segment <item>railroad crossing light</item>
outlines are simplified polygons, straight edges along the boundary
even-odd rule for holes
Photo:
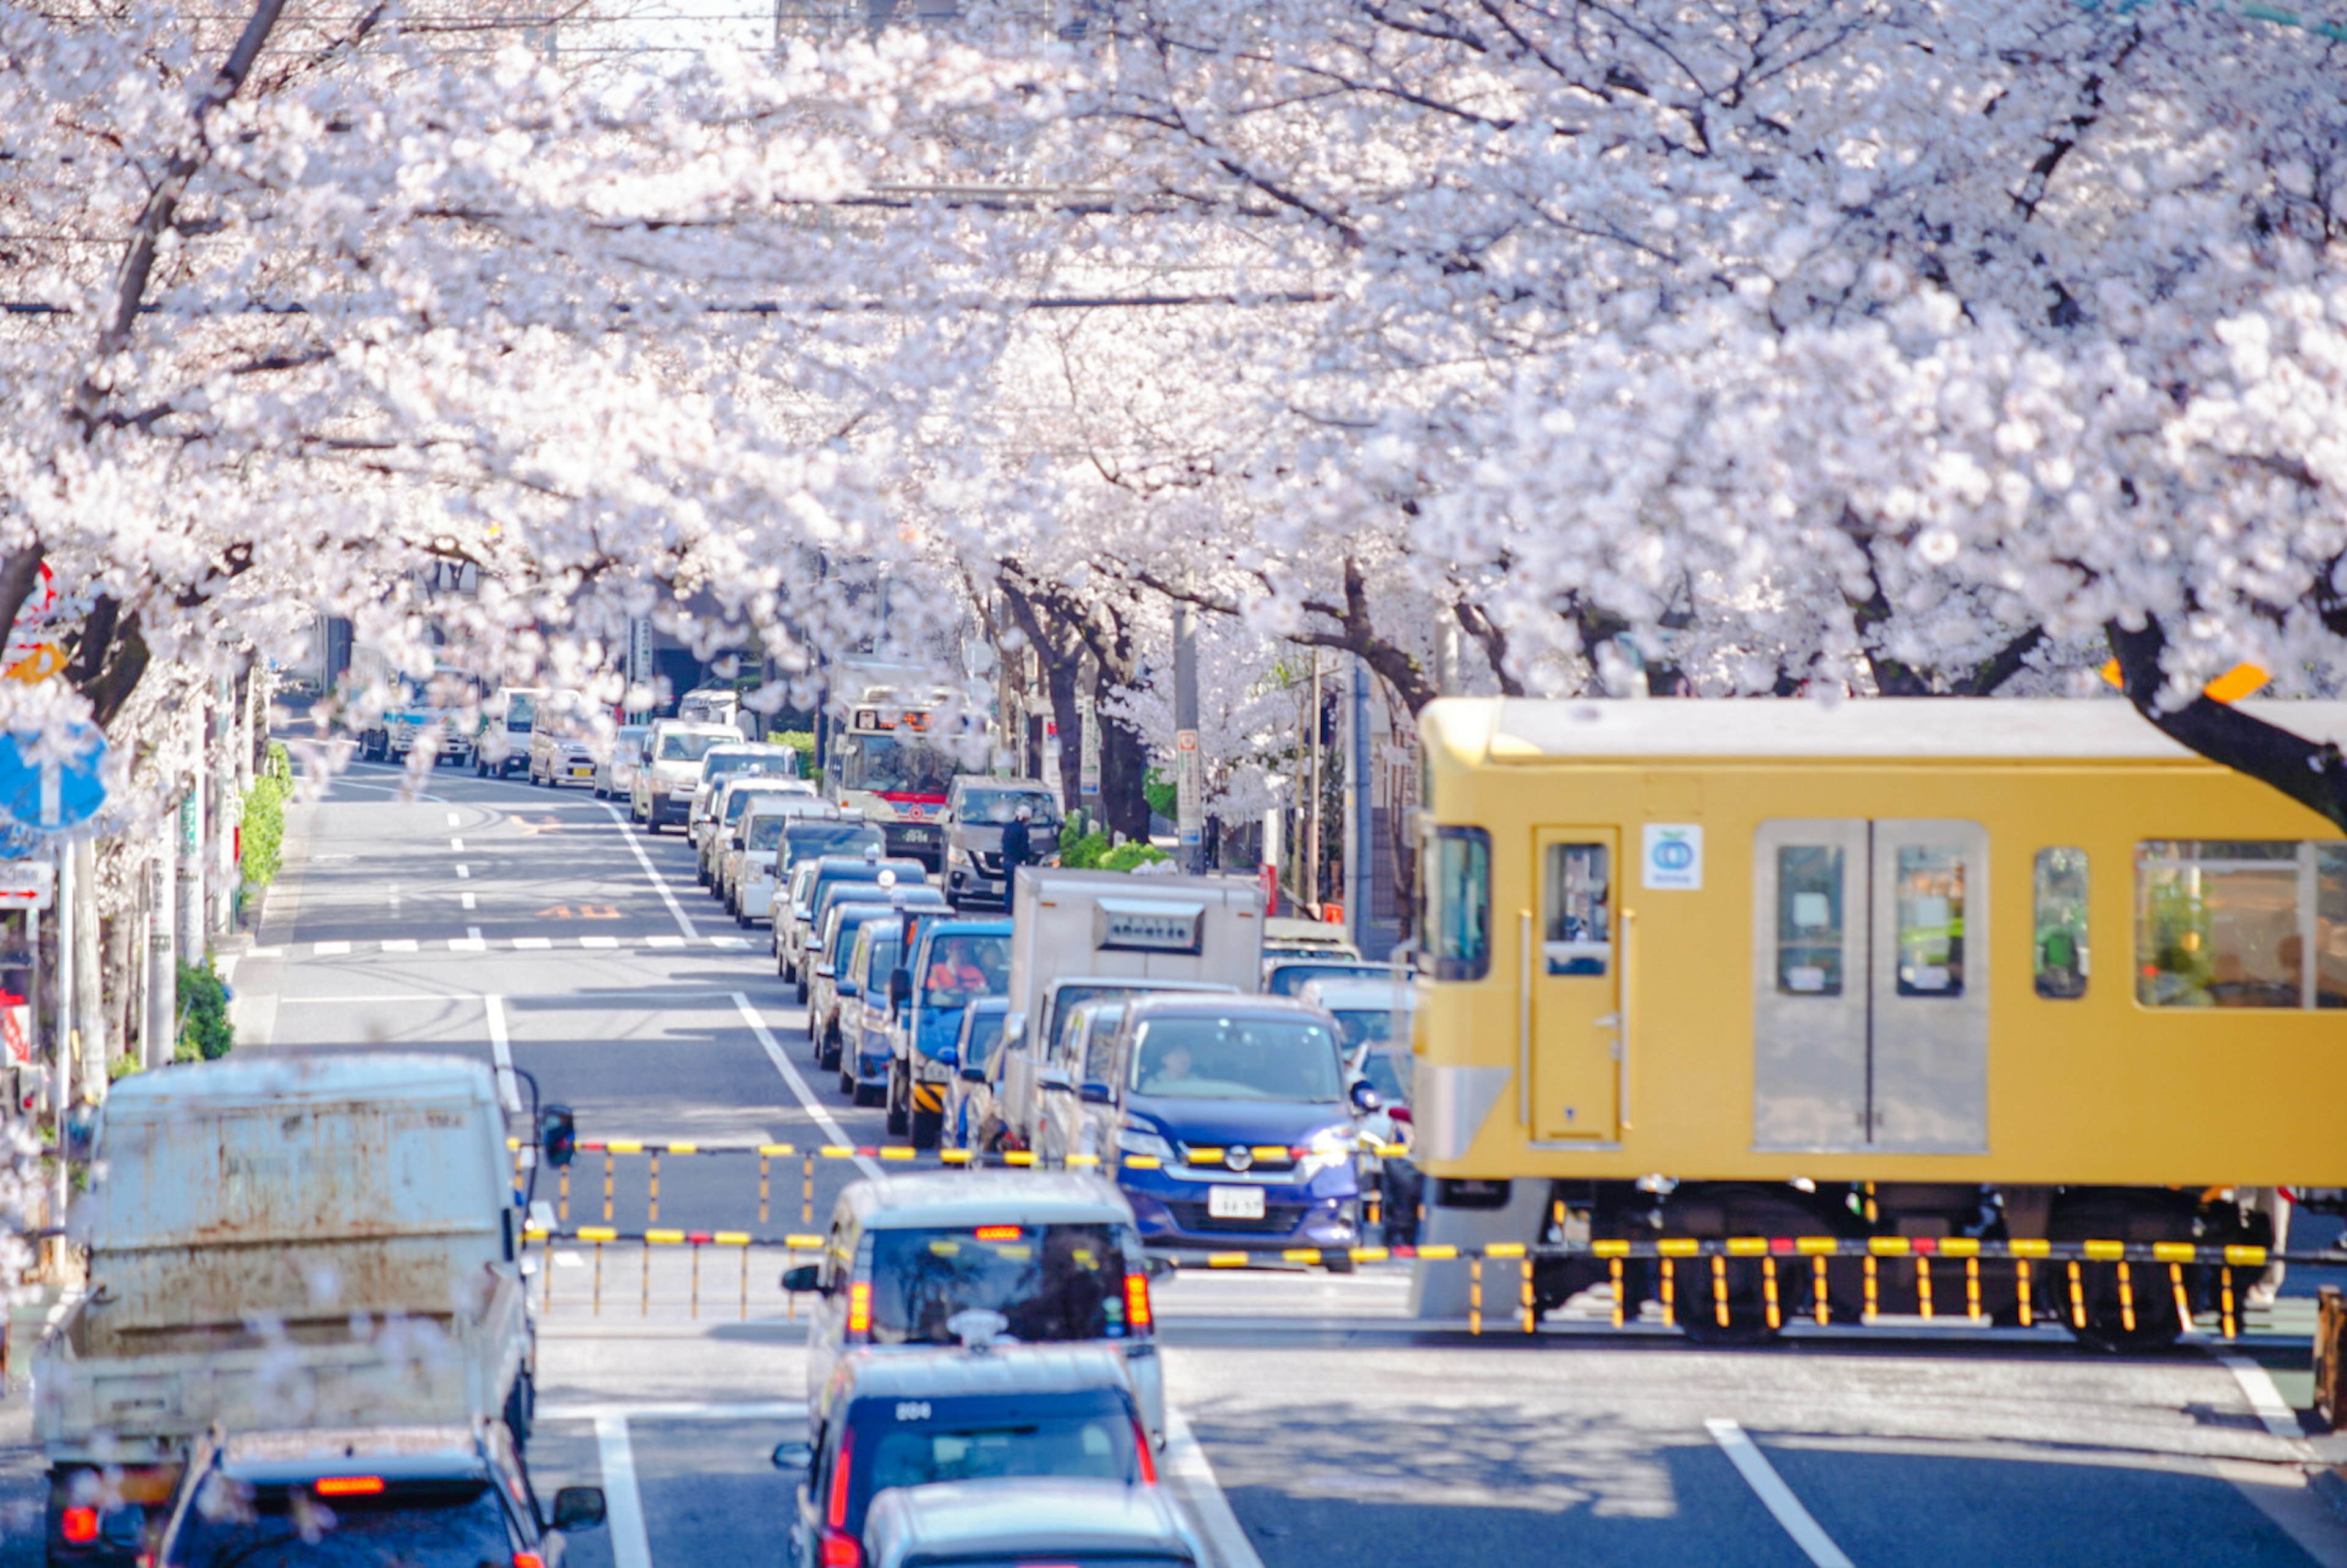
[[[539,1141],[547,1164],[559,1168],[566,1167],[574,1162],[576,1151],[575,1116],[569,1107],[562,1105],[548,1105],[541,1110],[539,1120]]]

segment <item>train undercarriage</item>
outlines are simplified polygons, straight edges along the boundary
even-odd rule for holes
[[[1618,1316],[1635,1320],[1650,1302],[1693,1339],[1714,1344],[1765,1343],[1793,1321],[1846,1324],[1913,1318],[2024,1327],[2057,1321],[2085,1345],[2114,1352],[2158,1349],[2189,1327],[2186,1314],[2220,1313],[2229,1323],[2266,1273],[2264,1266],[2235,1268],[2204,1261],[2145,1262],[2144,1246],[2186,1243],[2205,1261],[2209,1248],[2275,1245],[2271,1196],[2250,1188],[1983,1186],[1967,1184],[1780,1184],[1648,1181],[1558,1181],[1546,1184],[1439,1180],[1429,1195],[1430,1228],[1446,1239],[1487,1240],[1504,1214],[1517,1241],[1527,1219],[1538,1229],[1535,1241],[1573,1248],[1568,1255],[1542,1254],[1533,1263],[1534,1308],[1543,1315],[1593,1287],[1612,1287]],[[2132,1257],[2012,1256],[2035,1244],[2130,1244]],[[1653,1255],[1677,1242],[1706,1246],[1690,1256]],[[1717,1245],[1747,1238],[1745,1255],[1719,1255]],[[1529,1200],[1543,1191],[1547,1201],[1534,1216]]]

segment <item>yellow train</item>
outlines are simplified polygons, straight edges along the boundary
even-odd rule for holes
[[[2347,1076],[2347,846],[2328,823],[2267,787],[2186,753],[2118,701],[1439,701],[1420,716],[1426,766],[1415,1108],[1419,1161],[1430,1177],[1426,1240],[1481,1244],[1557,1238],[1827,1235],[2261,1243],[2272,1189],[2347,1187],[2336,1093]],[[2174,1293],[2121,1309],[2106,1278],[2091,1283],[2078,1333],[2101,1345],[2161,1343],[2181,1330]],[[2250,704],[2300,733],[2347,743],[2347,703]],[[1761,1333],[1756,1272],[1739,1265],[1732,1311],[1696,1327],[1733,1338]],[[1542,1264],[1543,1306],[1605,1276],[1578,1257]],[[2009,1318],[2016,1286],[2007,1283],[1980,1311]],[[1837,1273],[1826,1288],[1853,1309],[1857,1283]]]

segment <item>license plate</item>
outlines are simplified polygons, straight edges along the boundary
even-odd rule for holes
[[[916,828],[900,831],[900,837],[907,842],[926,843],[933,840],[934,835],[931,830]]]
[[[1211,1217],[1221,1219],[1262,1219],[1266,1214],[1265,1194],[1260,1187],[1214,1185],[1208,1190],[1208,1212]]]
[[[582,765],[574,765],[569,770],[570,776],[577,778],[589,778],[592,776],[594,771],[591,766]]]

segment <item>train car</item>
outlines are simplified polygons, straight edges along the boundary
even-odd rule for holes
[[[1416,1155],[1430,1181],[1426,1240],[1479,1245],[1586,1238],[1839,1236],[2259,1244],[2270,1230],[2270,1190],[2347,1184],[2334,1102],[2347,1061],[2347,848],[2331,824],[2259,783],[2187,753],[2118,700],[1565,701],[1443,700],[1426,708]],[[1789,1273],[1763,1318],[1756,1265],[1719,1276],[1720,1307],[1687,1326],[1725,1338],[1758,1337],[1822,1293],[1843,1317],[1914,1309],[1901,1274],[1847,1258]],[[2120,1300],[2108,1265],[2090,1265],[2065,1320],[2090,1343],[2143,1347],[2174,1338],[2205,1277]],[[2347,702],[2247,703],[2298,733],[2347,743]],[[1996,1270],[1966,1309],[1992,1322],[2026,1316],[2027,1271]],[[1574,1255],[1541,1263],[1542,1307],[1607,1277],[1603,1261]],[[1621,1287],[1635,1302],[1655,1290],[1657,1269],[1634,1266]]]

